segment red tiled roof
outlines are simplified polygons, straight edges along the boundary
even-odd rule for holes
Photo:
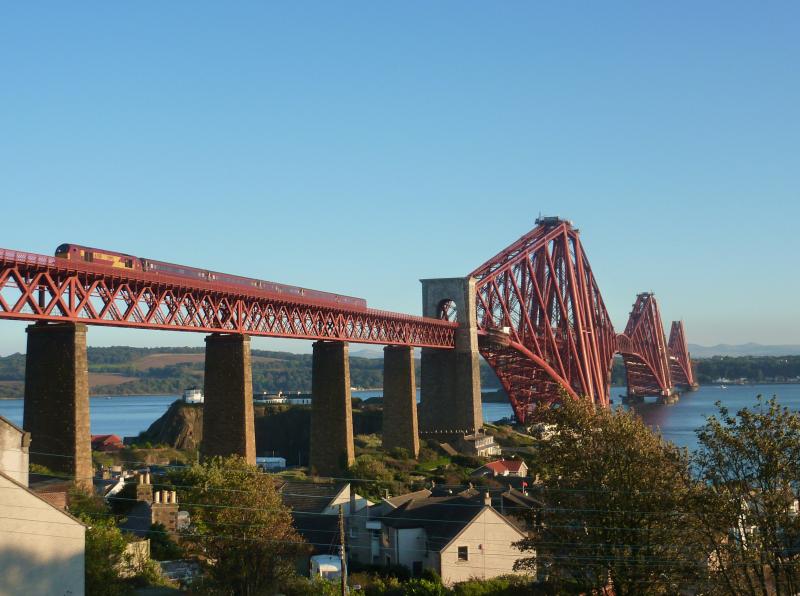
[[[91,445],[93,449],[110,448],[123,448],[123,441],[119,436],[111,434],[113,435],[91,435]]]
[[[93,443],[96,442],[111,443],[122,442],[122,440],[119,436],[112,434],[107,434],[103,435],[91,435],[91,440]]]
[[[496,461],[487,463],[485,467],[496,473],[501,474],[507,471],[510,473],[519,473],[521,467],[524,462],[521,460],[496,460]]]

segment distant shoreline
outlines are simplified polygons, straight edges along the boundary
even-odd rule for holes
[[[719,387],[724,384],[726,388],[733,387],[766,386],[785,385],[798,385],[800,382],[796,381],[758,381],[760,382],[737,383],[729,383],[725,384],[716,382],[700,384],[699,387]],[[181,399],[181,394],[149,393],[132,393],[130,394],[105,394],[89,395],[90,399],[103,398],[108,397],[112,398],[133,397],[172,397],[176,399]],[[482,403],[500,403],[508,400],[501,392],[501,389],[490,388],[488,389],[482,389]],[[370,391],[383,391],[383,388],[365,388],[352,391],[352,393]],[[4,401],[23,400],[23,397],[0,397],[0,402]],[[290,397],[295,393],[289,392],[284,395]]]
[[[152,393],[143,393],[141,394],[104,394],[90,395],[89,398],[92,399],[110,397],[110,398],[133,397],[174,397],[179,400],[182,397],[178,394]],[[21,397],[0,397],[0,401],[17,400],[21,400],[25,398]]]

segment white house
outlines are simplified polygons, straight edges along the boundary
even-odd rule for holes
[[[472,472],[472,476],[501,476],[506,477],[510,476],[517,477],[526,477],[528,474],[528,466],[524,461],[517,459],[511,459],[509,460],[502,459],[490,462]]]
[[[30,490],[27,485],[28,447],[29,435],[3,418],[0,422],[0,596],[9,596],[23,594],[44,594],[58,596],[78,596],[84,594],[85,526],[66,512],[54,506]]]
[[[482,502],[460,496],[430,497],[410,500],[382,517],[381,551],[384,563],[407,566],[415,576],[427,568],[437,571],[446,585],[473,578],[484,579],[515,573],[512,565],[524,555],[513,545],[525,537],[525,533],[493,508],[489,496],[485,495]]]
[[[30,434],[24,431],[5,418],[0,415],[0,469],[10,477],[23,485],[28,486]]]

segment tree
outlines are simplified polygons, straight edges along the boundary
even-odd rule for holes
[[[733,415],[717,401],[719,415],[709,417],[705,426],[698,431],[700,446],[694,457],[698,475],[702,481],[697,489],[692,509],[701,527],[704,546],[708,552],[717,592],[729,594],[796,594],[800,589],[800,518],[797,513],[800,494],[800,414],[781,407],[775,396],[766,401],[759,394],[755,408],[743,408]]]
[[[192,522],[189,530],[184,536],[191,551],[207,561],[209,583],[218,593],[246,596],[272,593],[279,583],[293,574],[295,557],[305,550],[302,540],[293,527],[289,509],[283,505],[270,475],[262,473],[239,456],[215,458],[176,473],[173,479],[179,489],[181,500],[190,513]]]
[[[554,435],[540,444],[539,453],[542,501],[541,526],[532,536],[517,545],[524,551],[535,551],[536,555],[518,561],[514,568],[545,571],[558,593],[589,592],[611,585],[616,596],[635,594],[673,594],[693,583],[697,567],[697,554],[692,547],[691,531],[685,505],[690,486],[688,455],[650,430],[635,413],[620,410],[597,409],[587,400],[574,400],[564,395],[562,402],[538,413],[540,422],[557,425]]]
[[[73,487],[69,495],[69,511],[86,525],[85,544],[85,593],[100,596],[116,596],[128,593],[129,587],[120,576],[120,570],[125,562],[126,540],[102,499]]]
[[[81,515],[80,519],[86,524],[85,557],[85,585],[86,593],[98,596],[115,596],[128,593],[129,587],[120,576],[120,569],[125,563],[125,555],[126,541],[120,530],[112,519],[93,518],[87,515]]]

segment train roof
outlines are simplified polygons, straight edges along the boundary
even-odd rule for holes
[[[73,248],[94,251],[101,252],[107,254],[113,254],[128,257],[135,258],[139,258],[134,255],[127,253],[123,253],[118,251],[105,249],[102,248],[92,247],[70,243],[64,243],[59,245],[56,249],[56,253],[64,251]]]

